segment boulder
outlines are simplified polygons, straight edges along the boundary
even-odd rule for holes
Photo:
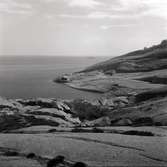
[[[51,99],[45,98],[39,98],[35,99],[25,100],[19,99],[17,100],[18,102],[26,106],[39,106],[43,108],[58,108],[56,109],[60,110],[67,112],[70,112],[70,107],[64,102],[60,100]]]
[[[107,117],[103,117],[92,121],[87,121],[86,124],[88,126],[96,126],[100,127],[109,126],[111,125],[111,121],[109,117],[105,116]]]
[[[58,110],[62,110],[68,113],[69,112],[70,114],[71,110],[70,107],[62,101],[58,100],[60,101],[55,101],[55,106]]]
[[[114,123],[114,126],[129,126],[133,124],[133,122],[129,119],[124,118],[122,119],[121,119]]]
[[[129,101],[127,97],[125,96],[118,96],[120,97],[116,97],[114,100],[113,98],[114,102],[121,102],[127,104],[129,103]]]
[[[101,104],[105,106],[114,107],[114,104],[113,99],[109,98],[111,99],[106,99],[108,98],[100,100]]]
[[[8,100],[0,97],[0,109],[7,108],[13,109],[17,109],[19,105],[18,103],[12,100]]]

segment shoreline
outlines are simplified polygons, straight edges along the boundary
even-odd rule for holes
[[[64,85],[66,85],[71,88],[79,90],[88,92],[95,93],[103,95],[105,92],[103,91],[90,89],[88,88],[83,88],[78,86],[78,88],[75,84],[71,83],[64,83]]]

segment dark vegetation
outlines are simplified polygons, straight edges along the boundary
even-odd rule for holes
[[[80,133],[90,133],[92,131],[89,129],[85,129],[77,127],[76,127],[72,129],[71,132]]]
[[[58,156],[52,159],[47,162],[47,167],[55,167],[60,164],[64,164],[64,161],[65,157],[61,155]]]
[[[28,154],[27,154],[26,158],[31,159],[35,158],[36,157],[35,153],[30,153]]]
[[[14,151],[8,151],[4,153],[4,156],[18,156],[20,154],[18,152]]]
[[[92,132],[97,133],[104,133],[104,130],[94,127],[92,130]]]
[[[71,167],[87,167],[87,165],[85,163],[81,162],[77,162]]]
[[[91,129],[81,128],[75,128],[71,131],[77,133],[105,133],[103,132],[108,133],[121,134],[125,135],[129,135],[144,136],[155,136],[155,134],[151,132],[147,131],[130,130],[125,131],[123,130],[119,130],[113,129],[105,130],[98,128],[94,127],[96,128]]]
[[[104,130],[100,129],[95,127],[90,129],[86,128],[84,128],[76,127],[72,129],[71,132],[80,133],[104,133]]]
[[[150,91],[146,91],[138,94],[135,96],[135,102],[138,103],[148,100],[156,98],[161,98],[167,96],[167,87],[162,87],[164,88],[155,89]]]
[[[14,129],[21,128],[19,127],[26,126],[24,125],[25,121],[21,116],[22,115],[18,115],[16,114],[15,116],[11,115],[7,115],[3,114],[5,115],[1,115],[0,120],[0,125],[1,123],[0,130],[0,131]]]
[[[38,118],[32,115],[27,115],[27,116],[19,114],[13,115],[7,115],[3,114],[5,115],[1,115],[0,120],[1,125],[0,127],[0,131],[4,131],[5,133],[5,131],[17,129],[26,127],[31,126],[44,125],[57,126],[60,124],[58,123],[50,120]]]
[[[167,84],[167,76],[165,79],[165,77],[151,76],[152,77],[148,77],[137,79],[139,80],[151,83],[158,84]]]
[[[50,129],[49,128],[48,133],[52,133],[57,132],[57,129]]]
[[[148,117],[140,117],[142,118],[138,118],[133,121],[133,125],[136,126],[150,126],[154,125],[154,122],[152,118]]]
[[[144,136],[153,136],[155,135],[151,132],[144,131],[130,130],[131,131],[126,131],[121,134],[127,135],[131,135]]]
[[[90,103],[81,99],[76,99],[78,100],[74,100],[72,105],[71,106],[75,116],[80,118],[80,120],[94,120],[104,116],[109,112],[109,109],[106,107],[105,107],[98,105],[93,105],[90,101]]]

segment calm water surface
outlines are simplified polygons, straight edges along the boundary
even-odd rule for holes
[[[101,96],[99,94],[81,91],[70,88],[62,84],[54,83],[51,81],[57,76],[65,73],[69,73],[81,70],[88,66],[101,61],[105,60],[107,59],[103,57],[97,58],[91,58],[83,57],[79,58],[73,57],[46,57],[34,56],[28,57],[20,56],[16,57],[0,57],[0,96],[10,98],[25,98],[44,97],[48,98],[50,97],[67,99],[76,98],[85,98],[89,99]]]

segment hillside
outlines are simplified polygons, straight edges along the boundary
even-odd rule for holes
[[[158,45],[153,46],[149,48],[145,48],[142,50],[135,51],[118,57],[113,58],[107,61],[96,64],[81,71],[68,76],[68,80],[65,84],[73,88],[82,90],[86,91],[90,91],[94,92],[101,93],[101,99],[100,104],[103,106],[109,105],[110,111],[106,114],[102,114],[98,118],[96,117],[99,113],[94,114],[97,119],[96,121],[92,120],[88,120],[89,125],[122,125],[167,125],[166,118],[166,111],[167,83],[167,40],[164,40]],[[80,104],[82,107],[84,106]]]
[[[167,40],[163,40],[160,44],[149,48],[145,48],[144,50],[140,50],[136,51],[117,57],[113,58],[109,60],[92,66],[87,68],[82,72],[86,72],[98,70],[102,71],[108,74],[112,74],[113,70],[119,73],[136,72],[140,72],[165,69],[167,68]]]
[[[145,48],[144,50],[140,50],[136,51],[120,56],[116,57],[104,62],[99,63],[89,67],[82,71],[75,73],[71,75],[67,76],[68,80],[65,84],[69,86],[77,89],[96,92],[101,93],[122,94],[131,94],[131,93],[135,94],[144,91],[148,90],[161,88],[167,84],[167,40],[164,40],[158,45],[153,46],[149,48]]]

